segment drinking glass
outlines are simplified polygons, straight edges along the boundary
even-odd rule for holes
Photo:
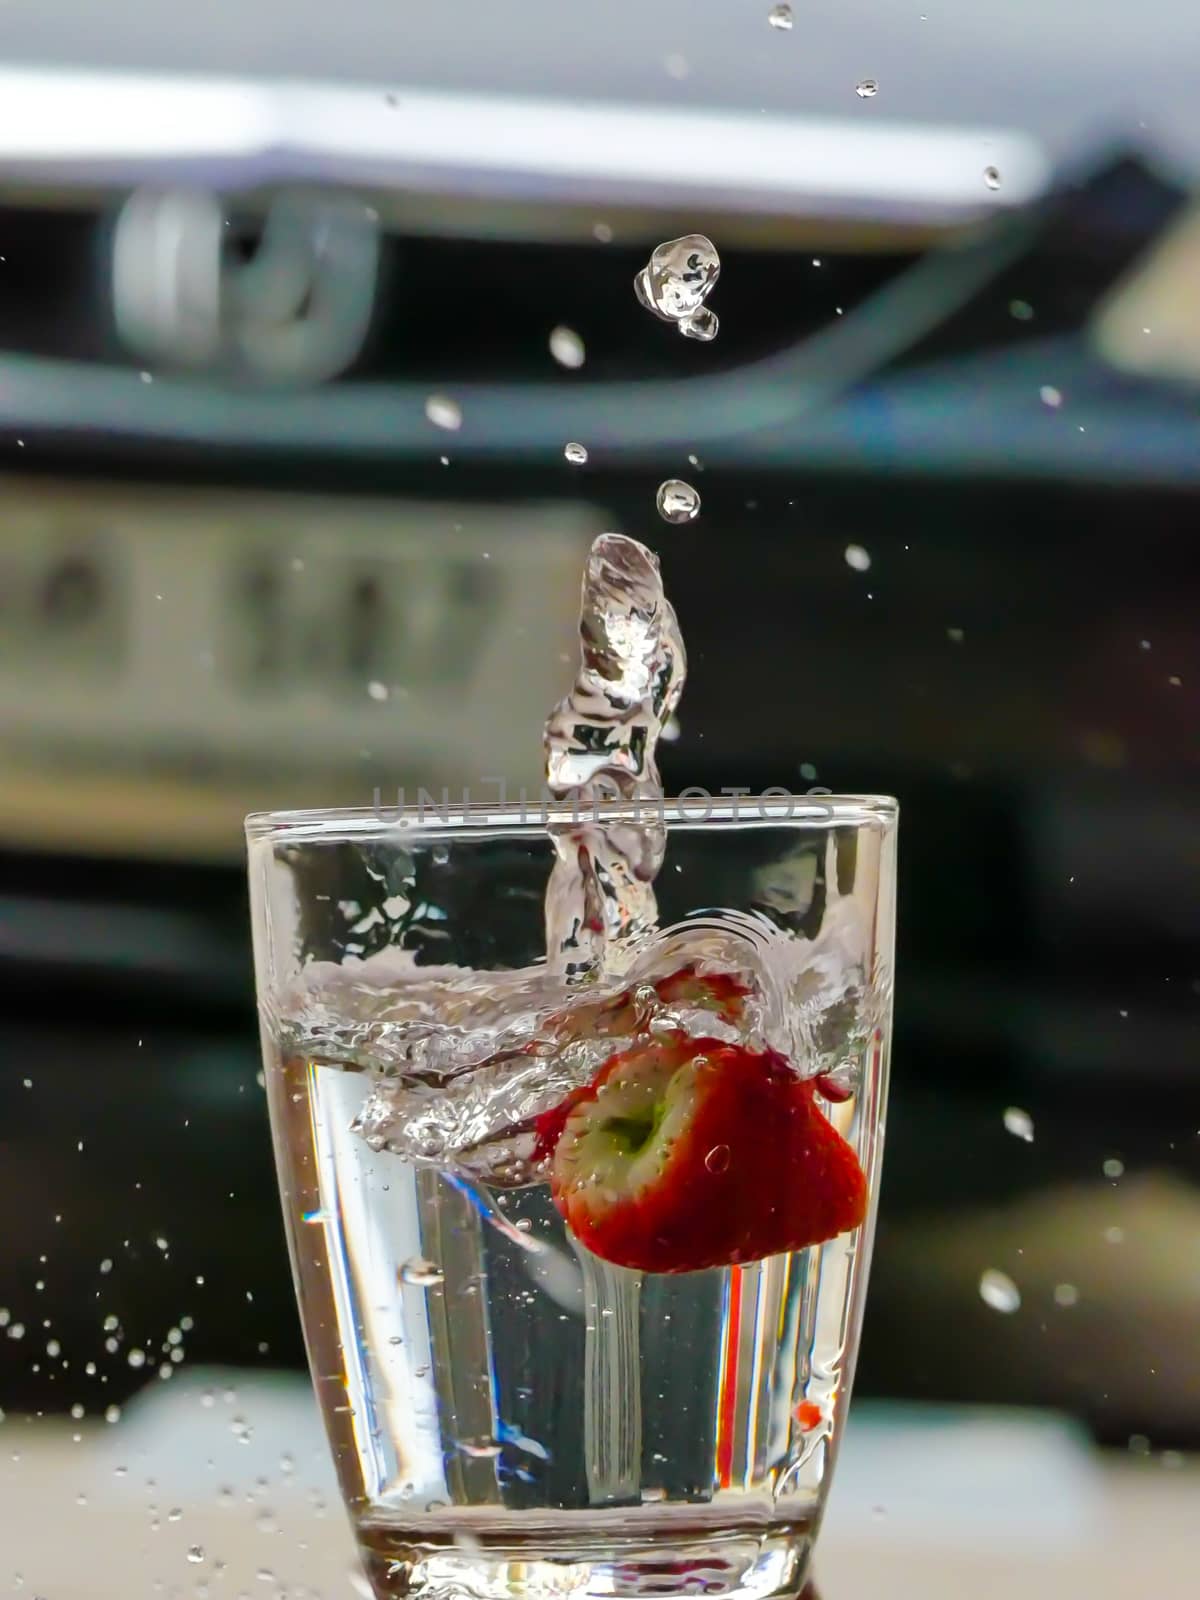
[[[259,814],[247,820],[255,960],[270,1113],[289,1244],[312,1376],[366,1571],[376,1596],[795,1595],[803,1585],[848,1407],[874,1223],[890,1033],[896,807],[888,798],[819,796],[665,803],[665,857],[656,884],[660,924],[761,932],[804,958],[786,995],[804,1072],[826,1072],[822,1109],[856,1150],[870,1186],[867,1219],[855,1232],[795,1253],[688,1273],[638,1273],[599,1259],[568,1233],[544,1181],[521,1182],[519,1136],[497,1148],[494,1135],[554,1063],[520,1050],[492,1060],[486,1034],[504,1030],[515,974],[545,975],[544,895],[555,858],[554,833],[573,819],[519,808]],[[399,980],[482,993],[485,1019],[460,1027],[451,998],[420,1014],[394,1003]],[[399,1137],[378,1120],[384,1106],[417,1105],[419,1129]]]

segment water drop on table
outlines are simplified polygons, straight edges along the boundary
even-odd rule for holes
[[[701,307],[698,311],[678,322],[679,332],[684,336],[702,342],[710,342],[716,337],[719,330],[719,319],[714,311],[706,307]]]
[[[695,488],[682,479],[667,479],[659,486],[656,497],[657,510],[666,522],[677,525],[693,521],[700,512],[700,497]]]
[[[983,176],[985,184],[989,190],[997,190],[1000,186],[1001,179],[999,171],[995,166],[990,166],[985,167]]]
[[[1020,1292],[1013,1280],[997,1269],[987,1269],[981,1275],[978,1288],[981,1299],[992,1309],[1004,1314],[1014,1313],[1020,1308],[1021,1302]]]
[[[414,1257],[402,1264],[398,1272],[399,1281],[404,1284],[425,1288],[435,1287],[444,1283],[444,1272],[436,1263],[421,1257]]]
[[[1034,1139],[1034,1126],[1032,1118],[1029,1113],[1021,1108],[1010,1106],[1003,1112],[1003,1121],[1006,1131],[1023,1141],[1032,1143]]]
[[[664,320],[678,322],[691,317],[697,312],[719,276],[720,262],[716,248],[705,235],[690,234],[660,244],[655,248],[646,267],[635,277],[635,292],[641,304]]]
[[[583,444],[576,442],[568,442],[564,448],[564,457],[570,464],[581,465],[586,463],[588,459],[588,450]]]
[[[872,98],[878,94],[878,81],[872,78],[865,78],[857,83],[855,93],[861,98]]]
[[[561,365],[570,369],[576,369],[582,366],[585,360],[585,349],[583,341],[575,331],[563,325],[559,325],[552,330],[549,339],[549,348],[555,360]]]
[[[425,413],[429,421],[439,428],[452,431],[458,430],[462,423],[462,414],[460,406],[452,398],[441,395],[431,395],[425,402]]]
[[[793,13],[791,5],[786,3],[782,3],[774,6],[768,13],[768,23],[774,29],[782,31],[790,31],[793,27]]]

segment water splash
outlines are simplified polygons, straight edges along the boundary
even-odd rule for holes
[[[664,591],[657,557],[639,542],[613,533],[595,540],[585,568],[580,611],[581,664],[573,688],[547,720],[544,736],[547,783],[557,797],[585,803],[659,796],[662,790],[655,757],[662,728],[677,706],[686,676],[686,658],[677,619]],[[602,824],[594,820],[553,830],[557,858],[546,894],[547,958],[552,970],[578,979],[613,954],[611,946],[628,943],[656,926],[657,908],[652,884],[665,852],[665,828],[659,823]]]
[[[662,320],[674,323],[685,336],[710,340],[718,330],[715,315],[710,322],[697,319],[704,308],[704,302],[720,275],[720,257],[711,240],[700,234],[691,234],[659,244],[653,252],[647,265],[634,278],[634,289],[638,302]]]

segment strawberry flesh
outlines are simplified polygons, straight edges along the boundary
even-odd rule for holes
[[[867,1207],[866,1181],[854,1151],[820,1111],[811,1083],[799,1078],[778,1054],[675,1033],[646,1040],[610,1059],[589,1084],[538,1120],[539,1150],[549,1159],[553,1200],[575,1235],[594,1253],[611,1262],[648,1272],[681,1272],[747,1262],[829,1240],[861,1223]]]

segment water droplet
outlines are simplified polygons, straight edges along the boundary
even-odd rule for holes
[[[176,1523],[180,1521],[183,1515],[182,1508],[176,1507],[170,1509],[167,1514],[167,1519],[169,1523]]]
[[[120,1420],[121,1414],[121,1408],[114,1404],[107,1407],[104,1415],[104,1419],[106,1423],[111,1425],[116,1423]]]
[[[1105,1176],[1113,1180],[1119,1179],[1124,1174],[1125,1168],[1124,1163],[1118,1158],[1108,1158],[1103,1163],[1102,1169]]]
[[[593,237],[600,243],[611,243],[614,236],[612,226],[600,220],[593,225],[592,230]]]
[[[1063,398],[1061,391],[1051,385],[1043,385],[1039,390],[1040,401],[1049,408],[1056,409],[1061,406]]]
[[[859,98],[872,98],[878,94],[878,81],[872,78],[864,78],[857,83],[855,91]]]
[[[981,1275],[979,1282],[979,1293],[985,1304],[992,1309],[1005,1314],[1015,1313],[1022,1303],[1020,1293],[1015,1283],[1004,1273],[996,1269],[987,1269]]]
[[[424,409],[426,416],[433,425],[446,430],[455,431],[462,426],[462,414],[460,406],[452,398],[441,395],[432,395],[427,398]]]
[[[187,1548],[186,1557],[189,1563],[197,1564],[201,1563],[205,1558],[204,1548],[198,1545],[193,1545]]]
[[[549,337],[549,348],[554,359],[562,366],[569,369],[579,369],[585,362],[585,347],[582,339],[574,330],[564,325],[559,325],[552,330]]]
[[[1123,1242],[1125,1237],[1125,1233],[1123,1228],[1119,1226],[1110,1226],[1104,1230],[1104,1237],[1106,1242],[1110,1244],[1119,1244]]]
[[[680,320],[678,325],[680,333],[689,338],[702,342],[710,342],[716,337],[719,330],[719,319],[716,313],[707,307],[702,307],[689,317]]]
[[[103,1274],[107,1274],[111,1273],[113,1266],[113,1262],[111,1258],[105,1258],[100,1262],[99,1271]]]
[[[81,1420],[85,1414],[85,1408],[82,1404],[77,1402],[72,1405],[70,1409],[70,1415],[75,1420]]]
[[[19,1322],[12,1322],[7,1329],[7,1334],[10,1339],[16,1340],[20,1340],[24,1337],[25,1331],[25,1327],[23,1323]]]
[[[1068,1308],[1075,1306],[1079,1299],[1079,1290],[1072,1284],[1063,1282],[1056,1285],[1053,1292],[1053,1296],[1056,1304],[1061,1307]]]
[[[257,1580],[261,1582],[268,1583],[275,1581],[275,1574],[271,1569],[265,1568],[259,1568],[256,1573]]]
[[[709,1150],[704,1159],[704,1163],[709,1173],[718,1174],[727,1170],[729,1166],[731,1157],[730,1147],[726,1144],[718,1144]]]
[[[398,1272],[399,1281],[403,1284],[425,1288],[435,1287],[444,1283],[444,1272],[436,1263],[421,1257],[414,1257],[402,1264]]]
[[[61,1345],[58,1340],[51,1338],[46,1345],[46,1352],[49,1357],[54,1358],[58,1357],[61,1353]]]
[[[134,1368],[140,1368],[144,1366],[146,1362],[146,1353],[138,1347],[134,1347],[128,1352],[127,1357],[128,1364]]]
[[[1017,321],[1029,321],[1033,319],[1035,314],[1032,306],[1026,301],[1019,299],[1015,299],[1009,302],[1009,314]]]
[[[635,294],[642,305],[664,320],[679,323],[698,312],[720,273],[719,255],[711,241],[701,234],[691,234],[657,245],[647,265],[634,279]]]
[[[860,545],[852,543],[846,546],[844,552],[845,563],[857,572],[865,572],[871,567],[872,559],[868,551]]]
[[[988,189],[994,191],[1000,187],[1001,179],[999,171],[995,166],[990,165],[985,167],[983,175],[985,184]]]
[[[570,464],[581,465],[586,463],[588,459],[588,450],[583,444],[576,442],[568,442],[564,448],[564,457]]]
[[[236,1416],[231,1419],[230,1430],[239,1444],[249,1444],[253,1436],[253,1430],[243,1417]]]
[[[692,522],[699,513],[701,504],[698,492],[684,480],[673,478],[661,483],[657,491],[656,502],[660,516],[669,523],[677,525]]]
[[[792,31],[794,19],[791,4],[783,3],[774,6],[768,13],[768,24],[774,29],[782,31]]]
[[[378,702],[386,701],[389,697],[389,691],[386,684],[378,680],[372,680],[367,683],[366,689],[368,696]]]
[[[1003,1121],[1006,1131],[1023,1141],[1032,1143],[1034,1139],[1034,1126],[1032,1118],[1028,1112],[1020,1108],[1010,1106],[1003,1112]]]

